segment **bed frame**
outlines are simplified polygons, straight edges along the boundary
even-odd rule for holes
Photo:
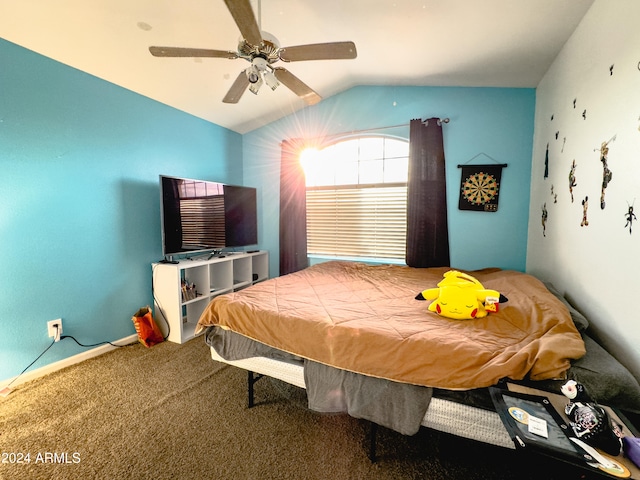
[[[516,448],[501,420],[496,412],[433,397],[422,421],[421,425],[432,429],[505,448],[514,449]],[[306,389],[302,364],[272,359],[265,357],[255,357],[232,361],[223,358],[210,346],[211,356],[213,360],[241,368],[248,371],[248,408],[254,407],[254,386],[256,382],[265,376],[275,378],[300,388]],[[377,425],[372,422],[370,440],[369,457],[372,462],[376,462],[376,439]]]
[[[204,311],[198,323],[198,329],[218,328],[246,338],[238,342],[211,330],[205,335],[213,360],[241,368],[248,372],[248,407],[254,406],[254,388],[258,379],[268,376],[306,390],[304,364],[295,356],[306,357],[324,366],[359,372],[361,368],[354,359],[365,353],[362,341],[358,343],[358,352],[339,366],[322,357],[325,353],[290,316],[280,316],[280,310],[272,305],[280,303],[271,290],[274,284],[285,293],[283,301],[289,308],[300,299],[317,297],[316,286],[335,285],[344,276],[357,278],[353,287],[366,295],[358,295],[353,311],[369,307],[366,298],[389,286],[387,280],[390,274],[396,279],[405,278],[412,291],[419,290],[423,275],[440,277],[440,272],[422,270],[418,278],[389,266],[382,266],[361,291],[359,281],[364,273],[364,266],[343,262],[334,262],[308,267],[316,272],[308,277],[303,271],[265,281],[252,287],[252,294],[234,293],[232,297],[224,295],[215,298]],[[492,375],[482,382],[464,384],[465,376],[458,371],[458,383],[445,383],[451,389],[472,389],[503,378],[540,377],[549,379],[538,384],[542,390],[559,388],[560,381],[551,379],[565,375],[582,383],[592,396],[604,404],[640,413],[640,384],[626,368],[586,333],[590,322],[550,285],[544,285],[532,278],[519,277],[520,273],[490,269],[482,272],[501,286],[520,278],[522,284],[515,288],[522,298],[529,298],[531,293],[549,294],[550,305],[548,314],[535,318],[535,324],[549,322],[572,323],[576,330],[561,340],[572,340],[566,350],[558,349],[554,337],[548,343],[548,348],[540,353],[546,355],[544,365],[560,360],[572,360],[569,371],[554,371],[534,372],[533,367],[527,372],[505,369],[501,363],[494,364]],[[419,425],[449,434],[509,449],[517,448],[501,419],[486,398],[477,397],[474,391],[460,400],[448,391],[444,397],[435,392]],[[432,370],[420,370],[421,366],[410,364],[404,371],[425,373],[424,377],[391,377],[397,381],[417,385],[440,385],[452,376],[449,369],[440,365]],[[414,348],[403,352],[405,359],[410,351],[414,360],[434,342],[427,336],[423,349],[414,347],[417,342],[406,342]],[[375,356],[367,359],[370,377],[387,378],[384,373],[376,373],[377,362],[386,360]],[[328,324],[325,318],[330,312],[310,302],[307,307],[319,318],[322,325]],[[375,461],[376,426],[374,421],[371,425],[371,459]],[[347,345],[350,340],[349,329],[343,329],[341,339],[332,341]],[[272,321],[267,332],[254,333],[252,328]],[[278,337],[279,327],[290,327],[296,333]],[[255,318],[241,313],[249,306],[262,315]],[[448,351],[428,352],[435,358],[448,358]],[[523,310],[515,312],[514,321],[521,319],[529,307],[525,304]],[[413,307],[407,303],[407,318],[413,318]],[[416,431],[418,418],[414,418],[409,433]],[[342,315],[342,302],[338,305],[337,314]],[[237,360],[225,360],[215,349],[225,356]],[[424,315],[419,314],[416,321],[424,321]],[[413,330],[406,328],[406,335],[413,335]],[[266,305],[259,300],[264,297],[269,299]],[[513,306],[517,309],[519,304],[512,298]],[[385,405],[375,404],[378,409],[383,409]],[[468,399],[472,404],[460,403]],[[370,321],[361,327],[368,328]]]

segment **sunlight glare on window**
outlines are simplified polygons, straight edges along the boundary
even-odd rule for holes
[[[405,157],[385,158],[384,163],[384,183],[407,182],[408,174],[408,158],[406,155]]]
[[[382,183],[384,180],[384,162],[379,156],[377,159],[369,160],[363,160],[360,164],[360,176],[359,183],[364,184],[373,184]]]
[[[334,183],[334,173],[335,167],[330,156],[329,158],[316,148],[311,147],[303,150],[300,155],[299,160],[305,174],[306,182],[306,186],[314,186],[330,184]]]
[[[359,139],[359,158],[364,161],[368,160],[381,159],[383,158],[384,148],[384,139],[381,137],[365,137]]]
[[[337,185],[371,185],[385,183],[406,183],[408,171],[408,142],[392,138],[376,137],[362,137],[341,141],[327,146],[321,149],[313,148],[308,148],[302,151],[300,159],[306,178],[306,187],[319,187]]]
[[[335,185],[340,185],[359,184],[359,162],[357,162],[357,159],[343,158],[338,168],[336,168],[335,175]]]
[[[400,158],[404,157],[404,158],[408,157],[409,151],[408,143],[405,141],[386,139],[384,146],[384,157],[387,159]]]

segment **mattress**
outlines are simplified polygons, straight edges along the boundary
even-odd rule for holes
[[[514,449],[515,447],[507,431],[497,413],[495,412],[435,397],[433,397],[421,424],[425,427],[470,439],[506,448]],[[219,355],[214,348],[211,348],[211,359],[283,381],[301,388],[306,388],[304,377],[304,367],[302,363],[298,362],[279,360],[263,357],[254,357],[238,360],[226,360]]]

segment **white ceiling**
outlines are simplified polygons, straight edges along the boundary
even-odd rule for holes
[[[358,59],[280,63],[325,98],[357,85],[401,85],[535,87],[594,0],[263,0],[259,9],[258,0],[251,0],[262,29],[276,36],[282,47],[304,44],[350,40],[356,43]],[[257,96],[247,91],[237,104],[225,104],[221,101],[240,71],[249,65],[244,59],[192,58],[156,58],[147,51],[150,45],[206,48],[235,51],[240,33],[222,0],[0,0],[0,37],[68,65],[153,99],[243,134],[306,106],[283,85],[273,92],[264,85]]]

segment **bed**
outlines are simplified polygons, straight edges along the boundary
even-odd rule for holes
[[[492,403],[487,388],[508,381],[556,392],[568,377],[583,383],[597,401],[631,412],[640,413],[640,386],[633,376],[587,334],[588,321],[552,288],[526,273],[493,268],[470,272],[488,289],[497,290],[509,299],[498,311],[478,320],[452,320],[427,311],[428,303],[415,300],[416,294],[439,283],[448,268],[419,269],[394,265],[368,265],[363,263],[334,261],[315,265],[302,271],[261,282],[249,288],[214,298],[199,320],[197,331],[203,331],[213,359],[249,370],[250,403],[255,374],[273,377],[306,389],[310,409],[322,412],[344,412],[411,436],[422,426],[507,448],[515,448]]]

